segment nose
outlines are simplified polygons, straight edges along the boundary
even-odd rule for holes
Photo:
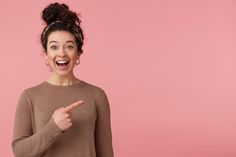
[[[61,48],[59,51],[58,56],[65,56],[66,54],[66,53],[65,49]]]

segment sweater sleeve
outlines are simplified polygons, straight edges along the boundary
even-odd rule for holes
[[[102,95],[100,95],[96,103],[97,107],[97,116],[95,132],[95,137],[96,155],[98,157],[114,157],[113,149],[112,144],[112,135],[110,117],[110,109],[108,99],[104,91],[103,90]]]
[[[14,128],[13,135],[12,148],[14,153],[16,157],[28,157],[39,156],[43,154],[56,140],[58,136],[62,133],[56,125],[53,119],[51,118],[46,125],[33,135],[32,122],[32,117],[31,104],[30,100],[27,96],[26,91],[24,91],[21,95],[18,102],[15,115]]]

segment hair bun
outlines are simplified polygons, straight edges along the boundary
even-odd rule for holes
[[[57,21],[61,21],[67,23],[79,24],[80,22],[80,21],[76,13],[69,10],[69,7],[65,4],[60,4],[56,2],[51,4],[43,10],[42,14],[42,18],[45,22],[48,25],[52,23],[53,22]]]

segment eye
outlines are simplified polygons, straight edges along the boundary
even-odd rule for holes
[[[51,48],[49,49],[56,50],[59,48],[57,46],[53,45],[49,47]]]
[[[74,49],[74,46],[73,45],[69,45],[68,44],[67,49],[72,50]]]

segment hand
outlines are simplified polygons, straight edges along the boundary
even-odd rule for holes
[[[83,104],[83,100],[80,100],[66,107],[64,107],[60,108],[55,111],[54,112],[52,117],[54,120],[56,124],[59,128],[61,131],[65,131],[71,127],[72,126],[71,117],[72,112],[78,107]]]

